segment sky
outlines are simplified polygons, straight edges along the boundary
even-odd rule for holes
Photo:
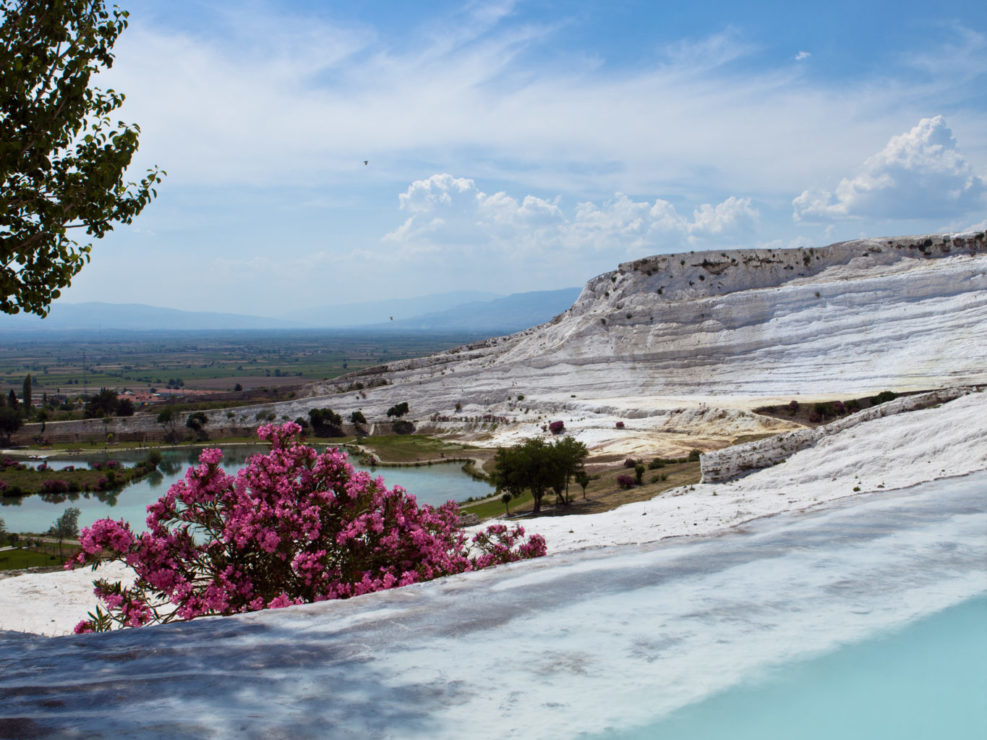
[[[101,301],[273,316],[338,304],[466,290],[510,293],[578,286],[625,261],[652,254],[711,249],[819,246],[850,238],[966,230],[987,225],[987,4],[981,2],[677,3],[567,0],[446,2],[281,0],[121,0],[131,23],[116,44],[116,63],[96,81],[128,96],[118,116],[143,130],[132,179],[154,164],[169,173],[142,215],[95,244],[91,260],[58,302]]]

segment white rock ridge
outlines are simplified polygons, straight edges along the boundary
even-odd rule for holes
[[[389,405],[408,400],[413,422],[431,433],[452,433],[494,446],[539,433],[548,420],[563,419],[568,430],[600,452],[668,452],[721,447],[739,435],[795,428],[748,413],[751,408],[769,401],[805,397],[846,397],[882,391],[921,390],[987,383],[987,240],[983,231],[964,234],[872,239],[844,242],[820,248],[703,252],[657,256],[626,263],[589,281],[574,305],[552,321],[529,330],[418,359],[397,362],[312,386],[312,396],[272,408],[278,416],[294,417],[315,406],[329,406],[345,416],[358,408],[371,420],[383,420]],[[251,419],[257,408],[236,411]],[[616,420],[625,420],[625,430],[616,430]]]
[[[294,419],[317,407],[330,407],[345,418],[360,410],[376,430],[388,422],[385,411],[395,403],[409,402],[411,419],[421,432],[458,437],[481,445],[496,446],[543,434],[546,424],[557,419],[594,453],[677,456],[696,448],[713,451],[743,436],[793,430],[799,425],[751,413],[757,406],[797,399],[844,399],[889,390],[900,392],[985,384],[987,380],[987,235],[981,231],[963,234],[867,239],[805,249],[711,251],[650,257],[626,263],[589,281],[573,306],[546,324],[509,336],[495,338],[422,358],[396,362],[312,385],[306,395],[293,401],[209,412],[209,429],[255,427],[261,418]],[[115,421],[110,431],[128,433],[141,428],[161,432],[152,414]],[[89,422],[49,423],[49,434],[81,433]]]

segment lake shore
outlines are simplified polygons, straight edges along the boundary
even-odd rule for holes
[[[665,492],[651,500],[627,505],[602,514],[547,517],[523,520],[527,532],[544,534],[549,545],[549,566],[552,555],[584,549],[654,542],[670,538],[704,538],[723,534],[755,519],[816,508],[849,497],[905,489],[927,481],[959,476],[987,468],[987,418],[984,393],[973,393],[940,406],[870,421],[820,440],[816,445],[794,454],[784,462],[730,482],[685,486]],[[97,605],[89,584],[94,576],[117,578],[126,571],[80,571],[29,574],[0,580],[0,629],[47,635],[66,634]]]

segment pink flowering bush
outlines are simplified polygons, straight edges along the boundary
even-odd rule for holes
[[[546,554],[545,540],[538,534],[525,539],[523,527],[492,526],[469,541],[460,528],[457,506],[451,502],[439,507],[421,506],[399,486],[388,490],[380,480],[353,469],[342,452],[334,449],[321,454],[297,441],[299,424],[263,425],[257,434],[272,444],[270,453],[254,456],[234,478],[221,469],[222,450],[203,449],[198,463],[157,502],[148,507],[147,532],[135,535],[126,523],[104,519],[81,531],[81,552],[67,567],[122,558],[137,574],[133,587],[97,580],[94,591],[105,605],[76,626],[76,632],[103,631],[117,625],[128,627],[210,615],[224,615],[353,596]]]

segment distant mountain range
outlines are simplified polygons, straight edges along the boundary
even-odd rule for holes
[[[407,319],[396,318],[385,325],[378,325],[373,328],[390,328],[396,330],[439,331],[473,331],[513,333],[545,322],[568,309],[580,294],[581,288],[567,288],[553,291],[541,291],[516,294],[485,301],[477,301]]]
[[[478,292],[457,292],[412,298],[327,306],[274,318],[235,314],[188,311],[137,304],[117,304],[97,302],[55,305],[45,320],[28,314],[0,315],[0,333],[35,334],[42,332],[139,332],[337,329],[363,329],[405,331],[509,333],[540,324],[567,309],[579,294],[579,288],[521,293],[507,296]]]
[[[500,294],[476,291],[458,291],[412,298],[379,300],[345,304],[326,305],[290,312],[279,317],[296,324],[324,328],[350,328],[388,322],[392,319],[401,320],[450,309],[461,305],[503,298]]]
[[[117,304],[97,302],[71,304],[56,304],[45,319],[33,315],[21,314],[10,316],[0,316],[0,331],[33,332],[161,331],[258,330],[267,330],[299,328],[300,324],[279,319],[233,314],[189,311],[138,304]]]

